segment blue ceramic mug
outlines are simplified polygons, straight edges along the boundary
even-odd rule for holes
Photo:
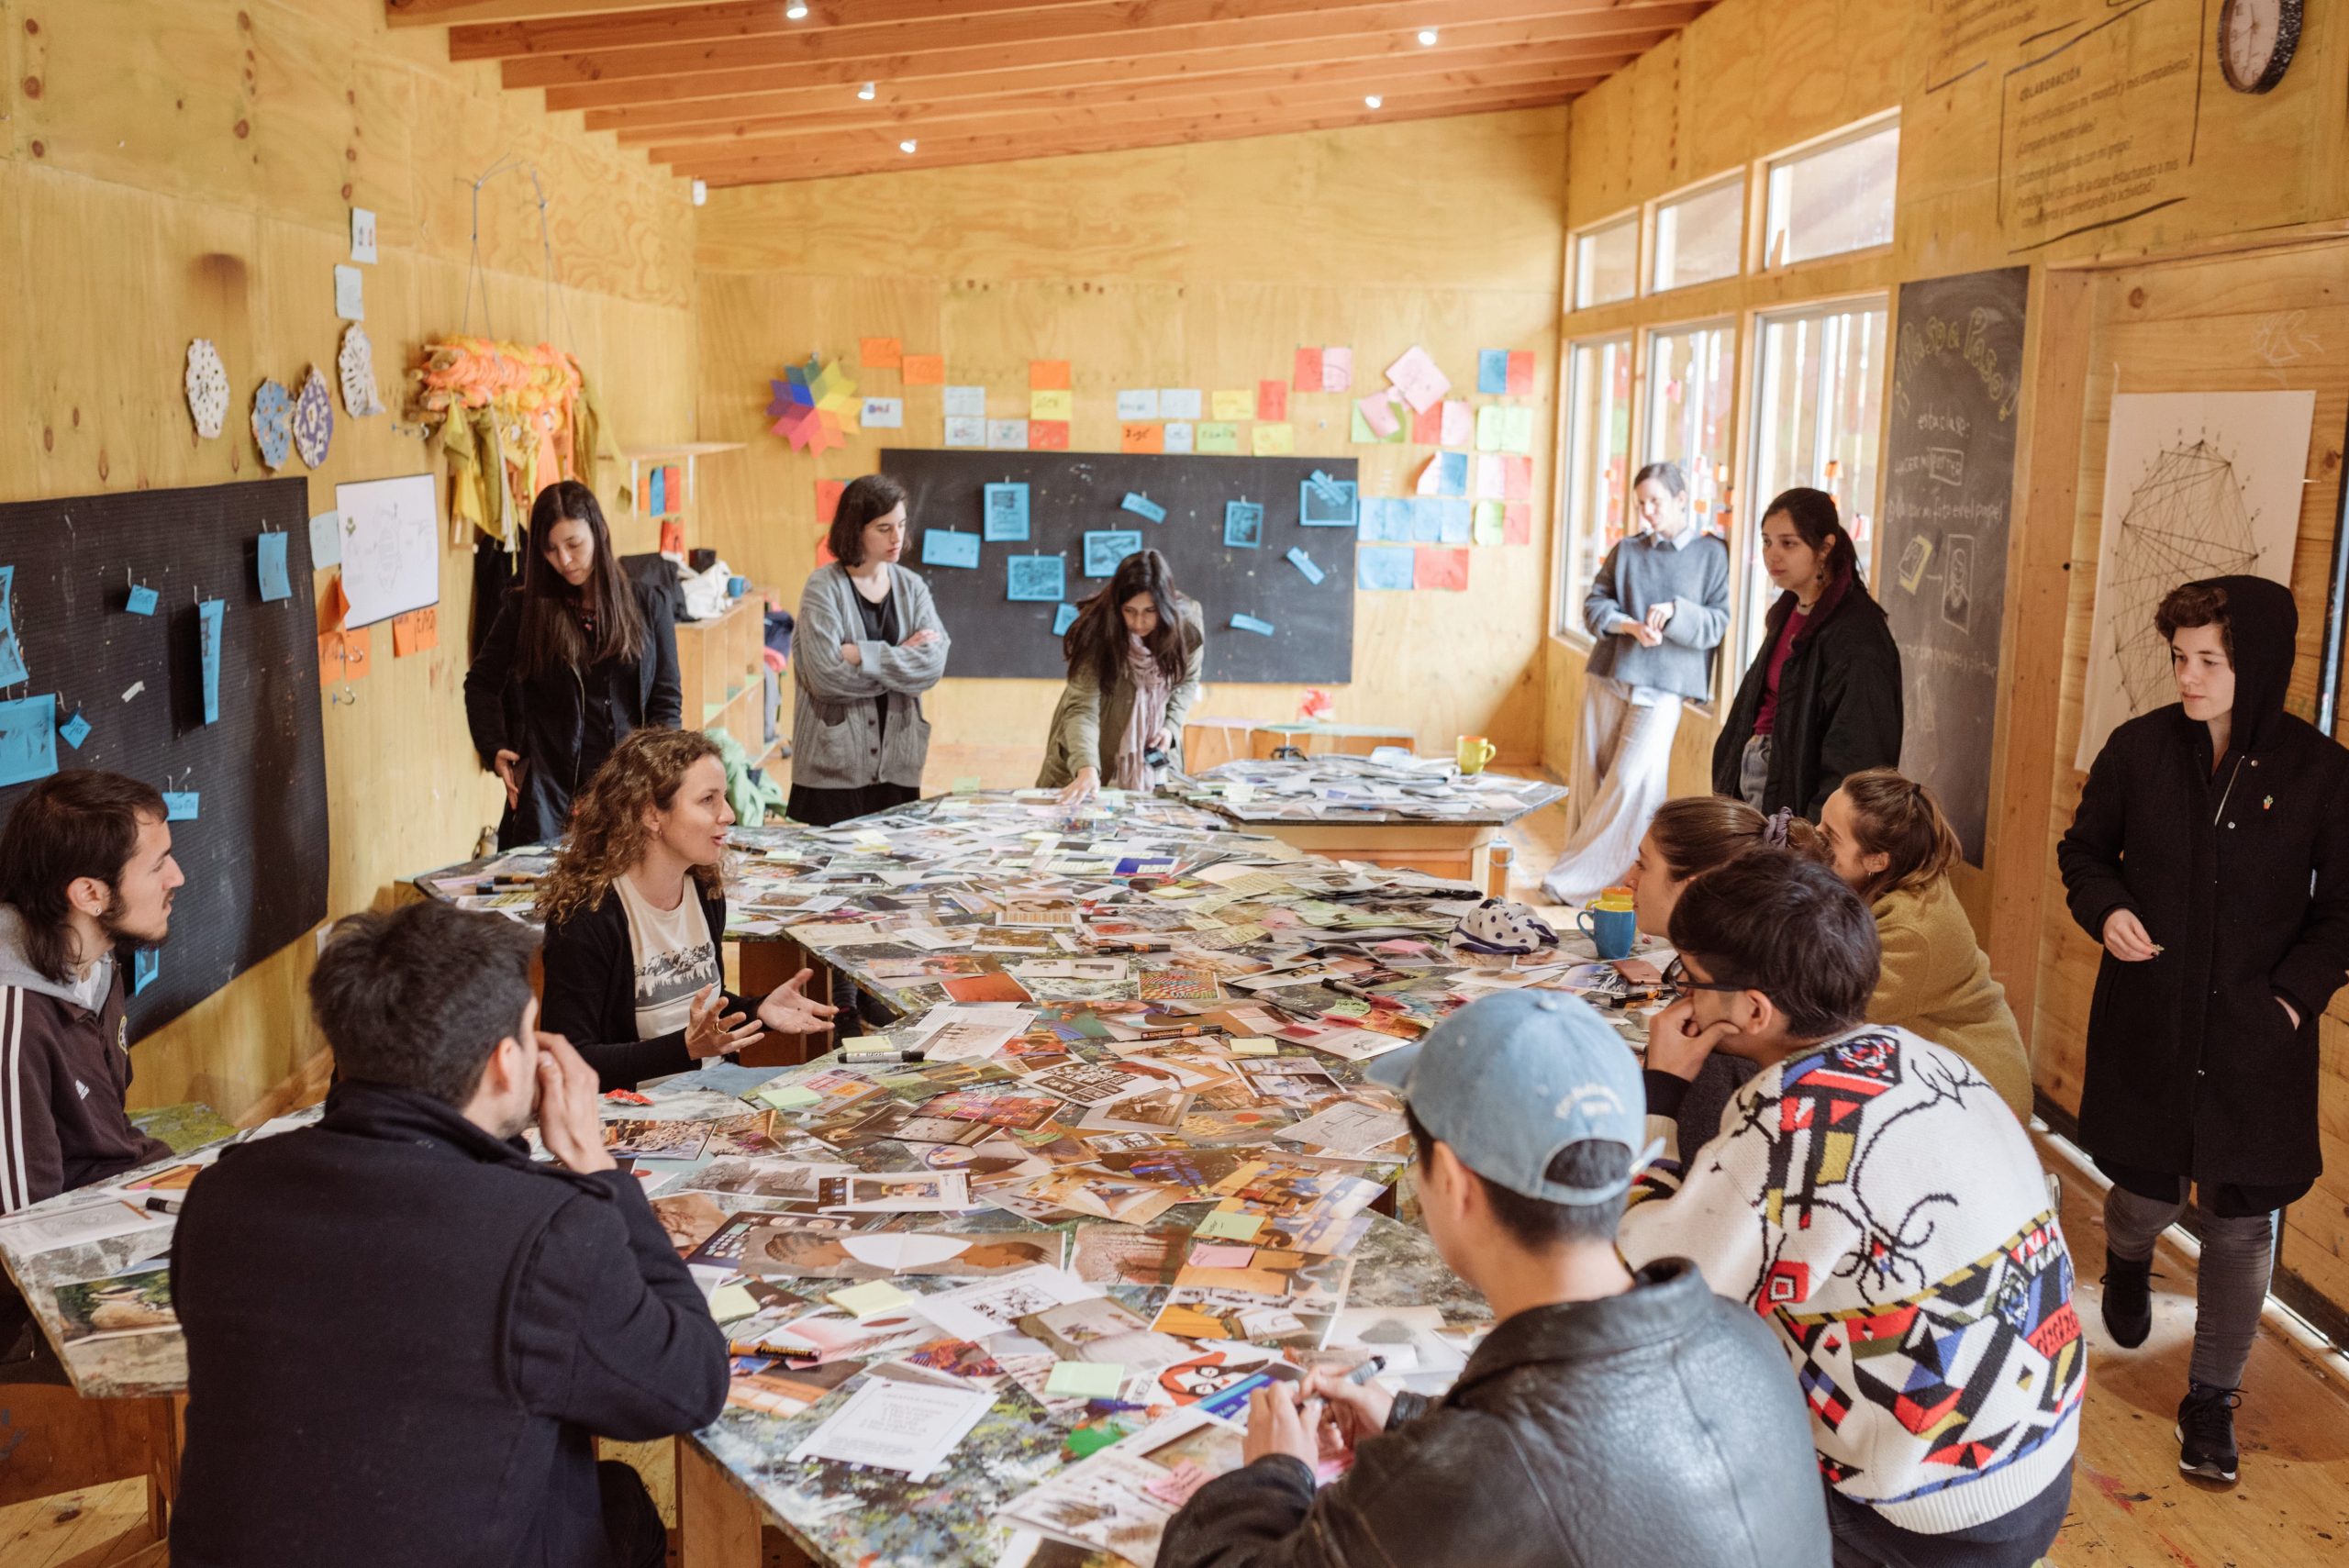
[[[1579,913],[1576,919],[1577,929],[1592,940],[1599,958],[1608,962],[1630,957],[1637,937],[1636,914],[1631,910],[1588,907]]]

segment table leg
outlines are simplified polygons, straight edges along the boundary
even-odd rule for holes
[[[748,997],[763,997],[805,967],[813,971],[803,991],[812,1001],[834,1003],[834,974],[829,965],[813,959],[799,942],[785,939],[744,940],[738,943],[738,972],[740,993]],[[829,1030],[805,1036],[769,1037],[743,1052],[740,1059],[746,1066],[796,1065],[833,1048],[835,1031]]]
[[[688,1437],[675,1439],[680,1568],[761,1568],[763,1509],[758,1502],[736,1485],[724,1470]]]

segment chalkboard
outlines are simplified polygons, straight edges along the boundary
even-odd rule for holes
[[[54,695],[60,726],[78,712],[90,727],[79,748],[56,740],[57,767],[112,770],[195,799],[196,817],[171,823],[175,855],[188,880],[176,897],[168,941],[153,957],[154,975],[128,1003],[133,1038],[153,1031],[312,928],[326,916],[328,843],[306,480],[293,478],[204,488],[145,491],[0,506],[0,564],[15,568],[11,607],[28,679],[4,695]],[[200,601],[220,601],[215,721],[206,724]],[[286,595],[262,598],[259,540],[265,528],[284,536]],[[131,614],[128,601],[139,586],[154,591],[153,613]],[[30,782],[0,790],[2,817]]]
[[[1877,574],[1878,593],[1901,654],[1906,718],[1901,769],[1935,790],[1973,864],[1983,864],[2019,412],[2028,268],[2019,267],[1905,284],[1900,290]]]
[[[1063,678],[1067,670],[1054,626],[1062,610],[1106,587],[1106,573],[1130,542],[1098,537],[1126,531],[1166,556],[1178,586],[1203,605],[1207,627],[1205,678],[1237,683],[1343,683],[1352,678],[1355,528],[1302,525],[1301,495],[1317,471],[1352,494],[1358,477],[1353,459],[1292,459],[888,449],[881,453],[881,470],[907,486],[910,535],[902,563],[925,574],[952,641],[949,676]],[[1009,598],[1014,559],[1040,555],[1063,562],[1057,597]],[[956,539],[950,550],[924,545],[931,529],[961,532],[978,541],[974,568],[937,564],[935,557],[969,558],[974,546]],[[999,495],[990,514],[985,488],[1026,484],[1025,539],[1017,538],[1016,495]],[[1318,584],[1286,556],[1299,548],[1323,577]],[[1269,634],[1230,627],[1235,614],[1272,627]],[[1040,581],[1022,589],[1050,594],[1048,562]],[[1142,510],[1125,509],[1129,494],[1141,499]],[[1104,575],[1087,576],[1088,553]]]

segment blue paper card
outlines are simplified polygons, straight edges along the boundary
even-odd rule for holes
[[[1354,481],[1334,481],[1318,473],[1300,484],[1299,523],[1306,527],[1355,527],[1358,516],[1358,485]]]
[[[1373,547],[1358,550],[1356,556],[1356,588],[1364,590],[1408,590],[1413,586],[1414,551],[1406,548]]]
[[[1062,555],[1015,555],[1007,557],[1008,597],[1013,601],[1054,602],[1064,597],[1065,560]]]
[[[1233,629],[1248,631],[1266,636],[1272,636],[1275,629],[1273,623],[1241,613],[1234,613],[1230,618],[1229,625]]]
[[[1293,547],[1286,553],[1286,558],[1311,583],[1317,584],[1324,580],[1326,573],[1301,547]]]
[[[657,517],[665,515],[668,510],[665,484],[665,468],[656,465],[651,470],[647,487],[650,515]]]
[[[134,951],[133,961],[132,995],[141,994],[157,977],[160,971],[160,949],[140,948]]]
[[[1262,543],[1264,508],[1262,504],[1240,501],[1227,502],[1225,512],[1224,543],[1229,548],[1259,548]]]
[[[13,623],[12,593],[14,566],[0,566],[0,686],[11,685],[27,681],[28,673],[18,637]]]
[[[55,741],[55,695],[46,694],[37,696],[0,702],[0,785],[11,785],[53,775],[57,770]]]
[[[984,538],[990,541],[1021,541],[1030,539],[1030,486],[1024,483],[1007,483],[989,484],[985,486],[984,513]]]
[[[92,726],[78,709],[65,723],[58,727],[57,732],[72,749],[79,750],[91,731]]]
[[[152,616],[157,608],[159,597],[158,591],[143,584],[133,586],[129,590],[126,607],[129,613],[141,616]]]
[[[197,820],[199,814],[199,793],[194,791],[179,792],[164,791],[162,795],[166,807],[166,821]]]
[[[199,631],[204,714],[204,723],[217,723],[220,712],[220,680],[225,603],[215,598],[199,604]]]
[[[1410,510],[1410,540],[1419,543],[1438,543],[1442,540],[1442,502],[1436,498],[1417,497],[1407,503]]]
[[[1473,508],[1466,499],[1443,498],[1434,502],[1439,519],[1439,541],[1447,544],[1464,545],[1472,542]]]
[[[260,592],[263,602],[273,602],[287,598],[291,594],[287,560],[287,533],[272,531],[260,534],[257,543],[257,562]]]
[[[1477,391],[1480,395],[1505,395],[1508,391],[1508,350],[1488,349],[1478,350]]]
[[[1121,509],[1141,517],[1153,523],[1163,522],[1167,515],[1166,508],[1140,493],[1128,492],[1121,502]]]
[[[1108,577],[1114,573],[1120,561],[1142,549],[1142,535],[1137,530],[1089,530],[1084,533],[1084,574],[1089,578]]]
[[[1065,635],[1077,619],[1080,612],[1077,606],[1072,604],[1063,603],[1056,609],[1053,626],[1053,635],[1057,637]]]
[[[963,568],[976,568],[980,563],[981,541],[980,535],[932,528],[924,531],[922,560],[924,564]]]
[[[1469,454],[1463,452],[1440,452],[1438,459],[1439,495],[1446,497],[1464,497],[1467,493]]]

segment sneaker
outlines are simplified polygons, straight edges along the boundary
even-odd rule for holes
[[[2176,1432],[2180,1445],[2179,1469],[2184,1473],[2203,1479],[2232,1484],[2237,1480],[2239,1454],[2233,1429],[2232,1410],[2241,1404],[2240,1392],[2190,1382],[2188,1394],[2181,1403]]]
[[[2151,1320],[2150,1282],[2151,1259],[2132,1261],[2121,1258],[2108,1248],[2106,1271],[2102,1278],[2101,1311],[2105,1328],[2116,1343],[2124,1348],[2135,1348],[2143,1344],[2150,1333]]]

